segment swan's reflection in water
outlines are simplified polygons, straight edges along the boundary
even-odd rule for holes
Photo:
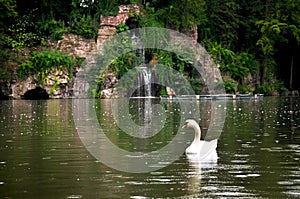
[[[187,179],[188,186],[187,184],[188,193],[192,196],[197,196],[195,197],[201,196],[198,194],[201,194],[202,190],[202,186],[201,181],[205,176],[204,172],[207,173],[205,172],[211,173],[208,171],[213,170],[217,167],[217,160],[213,161],[202,161],[197,157],[189,155],[186,155],[188,163],[189,163],[189,171],[187,176],[188,180]]]
[[[218,161],[217,159],[207,160],[203,160],[203,157],[200,157],[199,154],[186,154],[186,158],[189,164],[189,169],[187,177],[189,179],[187,180],[188,184],[187,186],[188,192],[191,196],[200,197],[201,191],[202,193],[202,188],[201,181],[205,176],[204,172],[206,173],[210,173],[210,171],[214,171],[217,167]],[[215,148],[212,152],[213,153],[217,156],[217,152]],[[216,142],[218,142],[217,138],[216,140],[212,140]]]

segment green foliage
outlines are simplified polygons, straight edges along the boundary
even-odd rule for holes
[[[76,67],[80,67],[83,63],[85,60],[85,58],[78,56],[76,56],[75,61],[75,65]]]
[[[15,22],[8,27],[6,45],[10,48],[18,50],[21,50],[22,48],[35,46],[36,45],[40,43],[41,39],[41,37],[35,31],[35,25],[32,18],[34,17],[33,13],[29,13],[28,15],[24,15],[19,17],[15,19]]]
[[[238,53],[237,57],[235,59],[235,63],[236,65],[240,65],[241,67],[246,68],[247,72],[253,74],[256,72],[259,67],[259,63],[255,57],[255,55],[247,52],[240,52],[242,53]]]
[[[94,38],[95,38],[97,34],[98,28],[94,21],[90,15],[86,15],[88,16],[75,17],[74,16],[73,21],[70,26],[70,32],[74,33],[75,34],[83,36],[85,38],[89,38],[87,39]]]
[[[237,1],[229,0],[216,0],[212,1],[206,1],[206,10],[207,22],[203,26],[199,26],[200,30],[200,39],[207,39],[212,38],[217,41],[225,43],[226,45],[230,45],[235,44],[238,38],[239,29],[242,24],[240,13],[241,7]]]
[[[14,0],[0,0],[0,25],[1,27],[5,25],[8,20],[9,22],[9,19],[17,16],[19,14],[16,11],[16,1]]]
[[[95,1],[95,6],[97,13],[96,11],[95,17],[99,19],[101,15],[106,16],[113,16],[117,15],[118,11],[118,7],[115,1],[111,0],[98,0],[100,1]]]
[[[259,85],[255,91],[255,93],[263,94],[268,96],[272,95],[272,93],[273,89],[272,89],[271,85],[260,85],[260,87]]]
[[[282,31],[283,28],[284,30],[287,26],[287,24],[286,23],[282,23],[278,20],[277,19],[273,19],[269,21],[264,20],[260,20],[256,22],[256,24],[259,28],[260,26],[260,31],[262,35],[260,39],[258,39],[257,44],[257,45],[261,47],[262,51],[265,55],[271,54],[273,51],[274,50],[275,38],[278,38],[278,36]],[[277,37],[273,37],[276,35],[277,35]]]
[[[59,82],[56,78],[52,87],[51,87],[49,91],[49,95],[52,96],[54,95],[54,91],[58,89],[59,87]]]
[[[116,15],[118,12],[118,7],[114,1],[108,0],[100,0],[88,1],[76,0],[72,0],[72,6],[73,8],[70,14],[69,20],[70,22],[70,32],[80,35],[86,38],[95,38],[97,34],[97,31],[99,27],[99,22],[100,16]]]
[[[226,92],[233,93],[235,92],[237,83],[235,81],[231,80],[224,80],[223,83],[224,83],[224,87]]]
[[[250,54],[246,52],[240,52],[242,53],[235,54],[235,56],[233,62],[227,65],[228,66],[227,71],[229,71],[233,79],[238,80],[240,81],[250,73],[253,73],[257,71],[258,66],[258,62],[255,60],[254,55]]]
[[[1,67],[0,68],[4,68],[8,61],[10,57],[10,55],[7,50],[1,49],[0,50],[0,59]]]
[[[38,83],[43,83],[44,80],[46,76],[47,75],[51,72],[56,70],[60,70],[68,72],[70,78],[72,74],[73,64],[74,66],[73,60],[69,57],[68,56],[56,51],[44,51],[42,52],[34,52],[32,56],[30,57],[28,61],[20,65],[18,69],[18,74],[20,78],[23,78],[27,76],[32,74],[36,74],[38,78]]]
[[[163,23],[168,27],[185,32],[189,30],[191,26],[195,26],[204,24],[206,22],[205,5],[206,4],[204,0],[185,0],[161,1],[152,1],[145,5],[148,6],[147,11],[150,11],[156,15],[155,17],[149,17],[150,21],[158,21],[159,24]]]
[[[124,32],[125,31],[129,30],[129,27],[124,23],[119,24],[116,28],[116,33]]]
[[[63,20],[55,20],[54,16],[52,15],[49,17],[45,15],[42,15],[41,19],[37,22],[37,25],[41,35],[47,36],[51,36],[51,39],[54,40],[58,40],[62,39],[63,34],[67,33],[68,31],[68,29],[66,28]]]
[[[258,70],[259,64],[254,55],[247,52],[236,53],[224,47],[223,46],[222,44],[215,42],[207,41],[203,41],[204,45],[206,46],[208,51],[212,56],[215,62],[220,65],[220,70],[221,70],[223,74],[225,74],[229,73],[231,78],[232,78],[237,81],[240,81],[250,73],[254,73]]]
[[[156,11],[155,7],[152,7],[149,1],[148,3],[147,1],[145,10],[143,14],[138,16],[139,26],[142,27],[164,27],[164,23],[160,12]]]
[[[208,52],[213,58],[216,63],[222,65],[221,67],[227,67],[225,66],[227,63],[231,63],[234,60],[235,54],[233,51],[228,48],[224,47],[222,44],[215,41],[207,40],[202,41],[202,43],[206,48],[206,49]]]
[[[117,78],[121,78],[124,74],[134,67],[140,65],[142,61],[141,58],[137,57],[135,53],[136,52],[131,52],[124,54],[116,59],[113,60],[109,67],[109,70],[114,73],[117,77]]]
[[[189,81],[191,85],[191,86],[197,95],[198,94],[201,92],[201,91],[203,87],[203,84],[200,78],[190,78]]]
[[[252,93],[253,91],[249,86],[245,85],[238,85],[237,90],[239,93]]]
[[[283,91],[286,91],[286,87],[285,89],[284,84],[282,81],[277,81],[273,83],[267,83],[263,85],[258,86],[256,90],[253,92],[258,93],[270,96],[273,95],[277,95]]]
[[[12,71],[8,70],[8,68],[0,68],[0,81],[10,81],[11,79]]]
[[[71,15],[75,16],[74,15],[74,12],[76,13],[75,15],[77,16],[81,15],[82,16],[91,16],[93,19],[98,20],[100,19],[100,16],[116,16],[119,10],[118,5],[115,0],[70,0],[72,1],[71,5],[72,5]]]
[[[162,86],[161,90],[160,91],[160,95],[162,96],[166,96],[167,94],[166,87]]]
[[[16,75],[15,72],[15,68],[16,66],[19,62],[19,56],[9,50],[5,49],[0,49],[0,82],[3,81],[7,81],[9,82],[14,79]]]
[[[136,16],[131,13],[130,17],[135,19],[139,27],[166,27],[186,33],[190,31],[191,26],[197,26],[199,35],[198,41],[202,42],[222,71],[223,76],[228,76],[240,84],[249,73],[259,75],[257,83],[263,84],[262,91],[268,92],[267,86],[274,90],[272,82],[276,81],[278,68],[285,72],[287,66],[292,65],[277,55],[294,56],[299,51],[300,35],[300,0],[264,1],[251,0],[247,1],[227,0],[216,0],[212,1],[202,0],[155,0],[151,1],[133,0],[67,0],[45,1],[32,1],[0,0],[0,44],[1,50],[10,49],[17,57],[25,54],[24,49],[34,48],[50,36],[54,40],[61,39],[63,34],[71,32],[87,38],[96,38],[100,16],[117,15],[119,5],[137,3],[141,9],[141,15]],[[147,48],[148,58],[157,53],[160,63],[173,68],[183,74],[188,75],[191,81],[195,81],[195,88],[200,87],[200,82],[192,66],[188,61],[170,53],[154,51]],[[111,64],[110,69],[116,72],[119,77],[136,64],[142,63],[133,53],[118,58]],[[15,62],[14,56],[6,56],[3,50],[0,54],[2,74],[7,74],[12,71],[11,62]],[[127,25],[121,23],[117,28],[117,33],[128,30]],[[227,88],[232,91],[233,83],[228,83]],[[242,87],[238,87],[242,92],[246,89]],[[294,66],[299,64],[296,58]],[[17,65],[19,61],[12,64]],[[29,71],[34,71],[29,67]],[[297,67],[293,71],[298,71]]]
[[[225,74],[229,73],[231,78],[232,78],[237,81],[241,81],[243,77],[245,77],[250,73],[255,73],[258,67],[258,63],[255,59],[254,55],[250,54],[246,52],[236,53],[224,47],[223,46],[223,45],[216,42],[204,41],[204,45],[207,46],[207,50],[212,56],[215,62],[220,65],[220,70],[221,70],[223,74]]]

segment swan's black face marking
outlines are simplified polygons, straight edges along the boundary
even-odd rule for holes
[[[181,127],[183,128],[187,128],[189,123],[190,122],[185,122],[183,126]]]

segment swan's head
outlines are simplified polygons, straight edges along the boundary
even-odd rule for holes
[[[192,119],[187,119],[189,120],[186,120],[182,127],[183,128],[184,128],[193,127],[191,128],[198,127],[199,126],[197,122],[196,121]]]

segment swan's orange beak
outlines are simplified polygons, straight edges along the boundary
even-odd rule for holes
[[[185,122],[183,126],[181,127],[183,128],[187,128],[188,126],[188,122]]]

